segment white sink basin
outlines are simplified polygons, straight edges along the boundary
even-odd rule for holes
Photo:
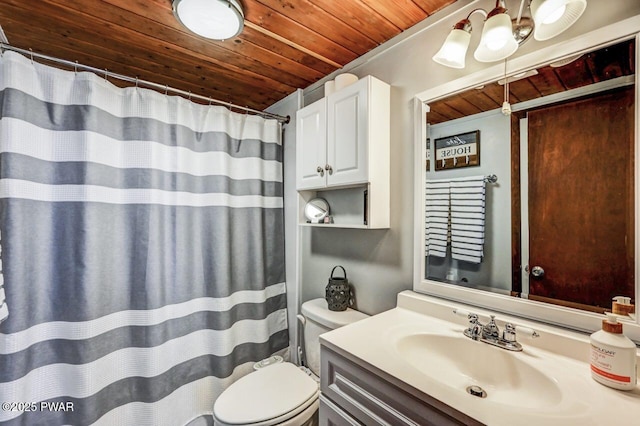
[[[560,403],[563,395],[556,380],[526,362],[526,354],[519,352],[512,352],[467,338],[460,333],[459,337],[426,333],[419,333],[399,337],[395,344],[400,357],[420,372],[445,385],[466,393],[469,386],[478,386],[486,392],[486,401],[525,408],[549,408]]]
[[[352,356],[379,371],[485,424],[494,426],[598,426],[613,422],[622,425],[636,425],[640,416],[640,385],[636,390],[624,392],[608,388],[594,381],[590,376],[588,335],[535,323],[522,323],[520,319],[504,315],[498,317],[500,329],[505,322],[535,328],[541,336],[536,339],[518,338],[523,347],[523,352],[512,352],[467,338],[462,332],[469,326],[467,320],[453,315],[453,309],[469,309],[456,303],[410,292],[402,292],[398,298],[398,307],[322,335],[321,340],[324,345]],[[487,393],[485,398],[467,393],[469,386],[478,386]],[[486,318],[491,313],[474,307],[475,312]]]

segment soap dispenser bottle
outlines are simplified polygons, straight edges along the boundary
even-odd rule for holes
[[[620,390],[631,390],[635,388],[637,381],[636,361],[637,357],[636,345],[623,334],[623,325],[617,321],[616,315],[607,312],[607,318],[602,321],[602,330],[595,332],[590,336],[591,350],[590,364],[592,378],[602,384]]]

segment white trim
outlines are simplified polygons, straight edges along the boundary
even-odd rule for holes
[[[422,240],[424,233],[423,193],[424,169],[424,152],[425,104],[499,79],[504,77],[504,64],[501,63],[417,94],[415,98],[414,119],[416,152],[420,153],[416,159],[415,179],[414,258],[414,291],[507,313],[547,323],[571,328],[585,332],[589,332],[600,329],[602,316],[584,311],[493,293],[485,292],[424,279],[421,275],[424,270],[424,244]],[[601,48],[632,37],[636,37],[636,70],[640,53],[640,14],[622,21],[600,28],[567,41],[555,44],[512,60],[508,64],[507,77],[575,54]],[[635,166],[635,246],[636,260],[635,264],[636,298],[640,293],[640,262],[637,257],[640,252],[640,219],[638,213],[640,209],[640,167]],[[640,80],[636,71],[635,132],[635,164],[640,165],[640,111],[638,104],[640,97]],[[634,323],[625,320],[625,334],[635,341],[640,343],[640,320]]]
[[[528,206],[529,196],[528,192],[529,184],[529,177],[528,173],[523,173],[523,170],[528,170],[528,117],[520,119],[520,174],[521,180],[520,184],[521,200],[521,218],[520,222],[521,230],[521,298],[527,298],[530,290],[529,274],[525,271],[525,267],[529,267],[529,211]]]
[[[415,116],[418,120],[414,124],[414,172],[416,179],[414,186],[414,284],[414,290],[417,283],[421,282],[425,276],[422,275],[425,268],[425,225],[424,208],[426,201],[425,193],[423,186],[426,179],[425,160],[426,162],[426,143],[427,133],[426,116],[430,110],[428,105],[415,98],[413,107]]]

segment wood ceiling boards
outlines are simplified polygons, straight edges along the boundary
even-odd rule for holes
[[[242,0],[245,16],[245,28],[239,36],[225,41],[211,41],[192,34],[178,23],[173,14],[170,0],[4,0],[0,12],[0,23],[11,45],[47,55],[176,88],[188,92],[262,110],[299,88],[305,88],[456,0]],[[124,84],[112,79],[113,84]]]

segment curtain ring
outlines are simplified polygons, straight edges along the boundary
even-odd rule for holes
[[[75,61],[74,70],[74,71],[77,76],[78,70],[78,60]]]
[[[212,106],[212,98],[210,95],[209,100],[209,106]]]
[[[30,53],[30,57],[32,65],[34,64],[34,59],[33,52],[32,48],[29,48]]]
[[[104,70],[105,71],[104,76],[104,80],[107,81],[108,81],[108,71],[106,67]]]
[[[168,86],[166,83],[165,88],[165,96],[169,95],[168,94]]]
[[[135,88],[138,89],[139,80],[137,75],[136,77],[135,82]]]

